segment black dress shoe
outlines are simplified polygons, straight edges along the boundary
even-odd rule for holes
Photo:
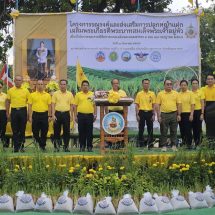
[[[71,151],[67,148],[63,150],[65,151],[63,152],[69,152]]]
[[[80,148],[79,152],[85,152],[85,148]]]

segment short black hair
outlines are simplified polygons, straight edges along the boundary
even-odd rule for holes
[[[45,44],[44,41],[41,41],[40,44],[41,46],[42,43]]]
[[[81,84],[81,87],[84,83],[88,83],[86,84],[90,85],[88,80],[83,80]]]
[[[113,84],[113,81],[116,80],[120,83],[119,79],[115,78],[111,80],[111,84]]]
[[[167,79],[164,80],[164,86],[166,82],[167,81],[171,81],[172,83],[172,80],[167,78]]]
[[[68,84],[68,80],[64,79],[62,79],[58,82],[61,83],[63,81],[67,82],[65,83]]]
[[[186,80],[181,80],[180,82],[180,86],[182,83],[186,83],[188,86],[188,81]]]
[[[214,79],[215,77],[213,74],[209,74],[206,76],[206,80],[209,76],[212,76]]]
[[[197,78],[193,78],[192,80],[191,78],[191,84],[195,81],[197,81],[199,85],[199,80]]]
[[[150,80],[146,78],[142,80],[142,84],[145,80],[146,81],[150,82]]]

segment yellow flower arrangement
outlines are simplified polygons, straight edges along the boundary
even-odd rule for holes
[[[59,90],[59,86],[57,82],[53,80],[51,80],[46,86],[46,88],[48,92],[55,91]]]
[[[200,17],[203,17],[204,16],[204,12],[202,8],[197,8],[194,10],[194,14],[195,14]]]
[[[99,167],[98,171],[102,171],[104,169],[101,167]]]
[[[114,104],[118,102],[120,98],[120,95],[116,92],[112,91],[114,92],[110,92],[108,95],[108,99],[109,103],[113,103]]]
[[[18,17],[20,13],[18,10],[13,9],[10,14],[10,16],[14,19]]]
[[[22,83],[22,88],[25,89],[29,90],[30,89],[30,85],[29,82],[26,81]]]

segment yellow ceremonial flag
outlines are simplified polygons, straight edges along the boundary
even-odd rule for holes
[[[193,7],[193,2],[194,4],[193,0],[188,0],[189,3],[192,4]]]
[[[79,61],[80,60],[77,60],[76,71],[76,80],[78,87],[82,87],[81,86],[82,81],[87,80],[88,82],[88,80],[85,74],[84,73]]]

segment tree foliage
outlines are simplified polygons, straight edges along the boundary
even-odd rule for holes
[[[210,73],[215,71],[215,6],[205,11],[205,16],[201,18],[200,29],[200,37],[201,49],[201,53],[202,61],[201,59],[202,67],[202,79],[205,80],[205,76]]]

